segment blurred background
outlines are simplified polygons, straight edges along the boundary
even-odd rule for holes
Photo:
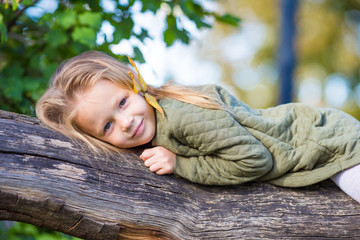
[[[223,85],[239,98],[254,108],[264,108],[288,102],[302,102],[318,107],[331,107],[340,109],[360,119],[360,72],[359,65],[360,43],[360,0],[354,0],[216,0],[95,0],[84,2],[72,0],[61,1],[55,0],[0,0],[0,109],[34,116],[35,103],[47,87],[48,82],[58,65],[64,60],[87,50],[98,50],[106,52],[120,60],[126,61],[123,55],[127,54],[135,59],[145,80],[150,84],[158,86],[170,81],[186,85],[215,84]],[[0,226],[0,239],[33,239],[34,235],[17,235],[20,230],[11,230],[17,234],[10,234],[8,228],[23,229],[25,225],[2,222]],[[38,230],[31,230],[39,235],[42,231]],[[55,240],[65,236],[55,236]]]
[[[106,0],[90,1],[86,4],[75,1],[42,0],[38,1],[21,1],[18,6],[14,6],[11,1],[2,0],[0,7],[0,31],[1,35],[0,54],[0,109],[34,115],[34,104],[43,92],[51,75],[62,61],[89,49],[101,50],[113,55],[120,60],[125,60],[122,55],[127,54],[136,60],[146,81],[150,84],[157,86],[169,81],[187,85],[195,85],[213,83],[227,86],[239,98],[255,108],[264,108],[291,101],[302,102],[321,107],[333,107],[343,110],[360,119],[359,39],[360,35],[360,0],[304,0],[300,1],[282,0],[217,0],[182,0],[174,1]]]

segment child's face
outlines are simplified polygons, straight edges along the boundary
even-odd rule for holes
[[[152,140],[155,134],[156,124],[154,109],[146,101],[143,97],[130,90],[120,87],[110,81],[100,80],[92,87],[79,96],[79,100],[77,104],[78,110],[75,120],[76,125],[84,131],[94,137],[119,147],[124,148],[129,148],[145,144]]]

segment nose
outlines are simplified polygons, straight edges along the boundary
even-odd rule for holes
[[[118,122],[120,128],[123,132],[127,132],[131,128],[133,121],[134,120],[132,115],[129,115],[121,114],[121,116],[119,116],[118,120],[119,124]]]

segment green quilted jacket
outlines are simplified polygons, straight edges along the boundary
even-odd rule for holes
[[[230,111],[205,109],[173,99],[167,98],[159,101],[166,115],[165,120],[157,111],[157,130],[156,135],[152,142],[153,146],[163,146],[176,154],[174,173],[193,182],[211,185],[222,185],[239,184],[251,181],[266,181],[276,185],[290,187],[298,187],[310,185],[324,180],[343,170],[356,165],[360,163],[360,123],[352,117],[340,111],[333,109],[320,109],[297,103],[288,104],[266,109],[253,109],[235,98],[222,88],[218,86],[209,85],[203,87],[201,91],[217,98],[223,102]]]

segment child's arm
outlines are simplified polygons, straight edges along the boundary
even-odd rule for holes
[[[165,99],[161,101],[163,109],[166,113],[166,119],[157,122],[156,136],[151,143],[156,146],[162,146],[174,153],[175,152],[174,173],[193,182],[202,184],[221,185],[238,184],[255,180],[260,178],[270,172],[273,166],[273,161],[271,153],[263,144],[235,119],[233,115],[224,110],[219,110],[205,109],[194,105],[171,99]],[[238,117],[246,118],[249,113],[244,107],[243,114],[238,113]]]
[[[153,148],[145,149],[140,157],[144,162],[145,166],[149,167],[150,171],[155,172],[160,175],[169,174],[174,173],[175,161],[177,157],[178,165],[177,174],[193,182],[204,184],[220,185],[235,184],[246,182],[253,180],[263,175],[269,171],[272,165],[271,157],[267,153],[261,145],[256,145],[251,147],[251,151],[242,156],[232,156],[228,154],[221,154],[222,151],[219,151],[218,155],[205,155],[194,157],[177,156],[172,152],[164,147],[158,146]],[[233,147],[222,150],[226,152],[230,151],[231,153]],[[238,161],[234,161],[234,158],[238,158]]]
[[[243,144],[226,147],[212,154],[208,154],[197,156],[185,156],[177,155],[175,164],[176,166],[174,173],[193,182],[209,185],[230,185],[243,183],[256,180],[265,175],[272,169],[273,165],[272,157],[268,150],[261,144],[253,143]]]
[[[175,154],[167,149],[163,147],[158,146],[153,148],[145,149],[141,155],[140,158],[143,160],[146,167],[149,167],[150,171],[155,172],[160,175],[169,174],[173,173],[174,169],[175,159]]]

